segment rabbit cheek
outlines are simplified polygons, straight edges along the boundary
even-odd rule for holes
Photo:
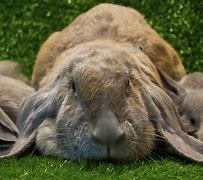
[[[73,160],[94,159],[95,159],[95,157],[102,159],[99,153],[97,152],[102,152],[102,148],[101,150],[99,146],[96,147],[92,145],[91,140],[90,130],[92,129],[89,117],[86,115],[84,115],[83,109],[79,104],[75,105],[73,101],[70,106],[69,102],[70,104],[70,99],[66,99],[68,101],[63,103],[58,114],[56,123],[57,129],[56,134],[57,144],[57,148],[58,148],[60,152],[59,156],[61,156],[67,159]]]
[[[123,118],[124,120],[121,125],[123,130],[125,133],[126,137],[124,142],[120,144],[120,146],[112,152],[112,156],[114,156],[117,160],[119,156],[119,158],[125,160],[135,160],[140,159],[150,153],[154,147],[155,141],[155,127],[149,119],[148,114],[143,104],[141,97],[134,92],[134,96],[133,97],[129,97],[126,105],[125,110],[124,116]],[[125,151],[125,153],[121,152]]]
[[[78,119],[74,121],[70,121],[67,124],[66,128],[60,126],[61,122],[59,125],[57,129],[58,129],[57,135],[58,147],[61,151],[64,158],[72,160],[96,159],[104,159],[106,156],[106,149],[101,145],[94,144],[91,139],[91,128],[92,130],[91,124],[87,122],[83,122],[79,119]]]
[[[126,123],[122,126],[125,132],[127,132],[125,138],[126,140],[118,146],[114,148],[111,149],[111,155],[112,159],[118,160],[121,161],[129,161],[138,160],[144,157],[148,154],[150,153],[154,146],[154,137],[153,139],[154,128],[150,126],[146,126],[146,129],[139,130],[135,130],[135,128],[131,125],[127,123]]]
[[[122,124],[122,129],[123,127],[125,134],[126,132],[126,139],[119,147],[116,151],[112,151],[112,156],[119,157],[119,159],[128,161],[131,160],[138,160],[144,157],[151,152],[154,147],[154,140],[155,130],[151,122],[149,122],[146,113],[142,113],[142,112],[141,108],[137,113],[129,113],[133,116],[129,117],[133,120],[131,121],[124,121]],[[125,153],[121,152],[125,151]]]
[[[47,118],[39,127],[36,133],[36,144],[37,148],[40,152],[41,154],[46,155],[56,155],[60,154],[58,148],[57,149],[56,132],[56,128],[55,119],[49,118]]]

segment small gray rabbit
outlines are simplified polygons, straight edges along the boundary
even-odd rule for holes
[[[184,77],[179,83],[184,89],[184,90],[186,90],[181,92],[185,94],[185,98],[183,102],[182,107],[180,110],[181,116],[183,120],[186,124],[187,129],[189,133],[191,133],[196,132],[197,134],[198,140],[199,138],[202,142],[203,140],[203,73],[197,72],[195,72]]]
[[[203,73],[197,72],[192,73],[187,75],[183,77],[181,81],[177,82],[173,80],[168,76],[164,73],[160,73],[163,75],[165,80],[167,81],[167,86],[173,91],[168,93],[172,96],[172,97],[178,106],[179,113],[184,124],[187,132],[189,134],[194,136],[202,141],[203,141]]]
[[[14,77],[18,78],[22,77],[17,69],[17,65],[15,62],[7,61],[1,61],[0,64],[0,149],[6,149],[12,145],[15,141],[19,133],[16,120],[17,118],[18,108],[19,110],[20,105],[24,99],[25,98],[35,92],[34,91],[34,90],[24,82],[18,79],[11,78]]]

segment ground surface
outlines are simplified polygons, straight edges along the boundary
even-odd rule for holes
[[[92,7],[100,2],[110,2],[130,6],[137,9],[144,14],[149,23],[170,43],[173,45],[181,57],[188,73],[196,70],[203,71],[203,32],[201,27],[203,27],[203,0],[179,0],[178,3],[173,0],[156,0],[113,0],[109,1],[89,0],[62,0],[58,1],[50,0],[0,0],[0,59],[11,59],[17,61],[20,65],[25,75],[31,77],[32,68],[38,51],[40,46],[49,35],[55,31],[60,30],[68,24],[78,15]],[[199,164],[186,161],[173,156],[157,157],[149,158],[145,161],[122,165],[108,162],[85,162],[77,163],[49,157],[37,157],[26,156],[19,159],[0,160],[0,179],[58,179],[95,179],[165,179],[203,179],[203,166]]]
[[[187,180],[196,179],[202,179],[203,175],[203,166],[196,163],[187,162],[183,160],[177,160],[177,158],[169,157],[157,160],[148,160],[140,162],[127,164],[118,164],[107,162],[87,162],[87,161],[78,163],[61,159],[57,159],[45,157],[33,157],[28,156],[18,160],[14,159],[4,160],[0,162],[0,175],[1,179],[61,179],[116,179],[114,180],[123,179],[140,179],[145,180],[162,179],[166,180],[168,179],[179,180],[183,179]]]

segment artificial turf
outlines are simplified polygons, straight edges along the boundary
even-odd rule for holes
[[[33,64],[40,46],[51,33],[62,29],[66,26],[78,15],[101,2],[109,2],[129,6],[137,9],[144,14],[147,20],[160,34],[164,38],[175,48],[181,57],[188,72],[197,71],[203,71],[203,33],[202,29],[203,25],[203,0],[181,0],[177,1],[173,0],[111,0],[104,1],[98,0],[60,0],[56,1],[52,0],[0,0],[0,60],[10,59],[17,61],[20,65],[24,73],[27,77],[31,77]],[[17,159],[16,158],[4,160],[0,160],[0,179],[96,179],[189,179],[203,179],[203,166],[197,163],[193,163],[173,155],[169,155],[162,157],[162,155],[158,155],[159,157],[148,158],[139,162],[135,162],[127,164],[117,164],[113,162],[96,162],[92,161],[74,162],[50,157],[32,156],[27,156]]]
[[[0,165],[0,175],[1,179],[66,179],[127,179],[143,179],[141,180],[162,179],[166,180],[169,179],[178,180],[184,179],[188,180],[195,179],[202,179],[203,175],[203,166],[197,163],[194,163],[172,157],[167,157],[159,159],[144,160],[139,162],[134,162],[127,164],[121,164],[110,162],[102,162],[88,161],[76,162],[48,157],[32,156],[29,156],[18,159],[1,160]]]

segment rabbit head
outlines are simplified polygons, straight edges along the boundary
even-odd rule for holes
[[[129,160],[138,159],[149,153],[154,146],[154,136],[155,130],[152,123],[149,119],[142,97],[136,89],[142,89],[142,78],[139,72],[139,68],[132,70],[131,67],[134,57],[126,53],[124,48],[119,47],[120,51],[112,45],[106,47],[92,43],[83,48],[81,47],[79,52],[75,49],[70,52],[66,52],[60,58],[60,62],[53,71],[53,75],[49,76],[53,78],[46,83],[42,89],[46,87],[45,95],[35,96],[35,101],[41,99],[47,104],[47,101],[43,100],[46,95],[51,105],[54,100],[58,107],[53,104],[55,118],[49,119],[50,123],[47,122],[38,129],[37,140],[39,147],[44,154],[51,154],[54,150],[48,147],[57,148],[55,152],[68,159],[101,159],[110,158],[120,160]],[[142,58],[146,56],[138,49],[138,58]],[[53,95],[49,94],[50,90],[46,88],[53,85]],[[46,143],[47,138],[52,139],[51,144],[57,144],[50,147],[50,142]],[[126,146],[128,150],[125,154],[122,153]],[[47,125],[52,123],[52,128],[48,128]],[[48,131],[51,133],[44,136],[42,135]],[[67,54],[69,54],[69,60],[67,60]],[[54,99],[50,99],[50,95],[53,96]],[[43,128],[51,130],[44,131]]]
[[[199,90],[193,90],[195,91],[188,92],[187,96],[185,97],[181,106],[180,111],[181,118],[186,127],[188,133],[191,134],[196,133],[200,128],[201,122],[203,122],[203,111],[202,113],[203,105],[203,91]]]

